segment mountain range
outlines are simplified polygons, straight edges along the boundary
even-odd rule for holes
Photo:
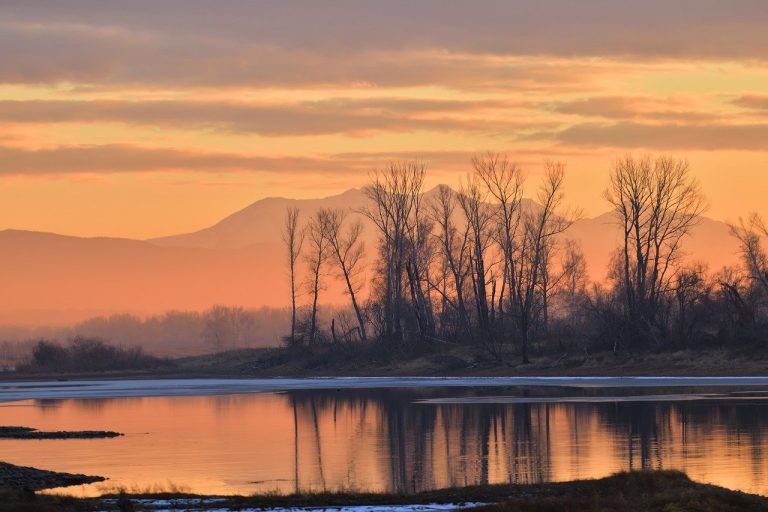
[[[368,202],[362,189],[351,189],[341,194],[319,199],[300,200],[281,198],[264,198],[232,214],[213,225],[195,232],[146,240],[101,237],[85,238],[38,232],[11,230],[0,231],[0,251],[6,262],[0,268],[0,279],[4,293],[0,294],[0,323],[51,325],[75,322],[95,315],[122,312],[144,314],[175,310],[201,310],[216,304],[283,307],[290,302],[281,233],[287,206],[297,206],[304,221],[321,207],[360,209]],[[603,279],[612,252],[619,244],[619,230],[610,212],[596,217],[577,220],[564,236],[580,242],[586,256],[590,278],[597,280]],[[712,270],[738,262],[738,248],[726,223],[703,217],[685,242],[684,249],[687,259],[706,262]],[[329,277],[326,298],[330,303],[343,300],[341,285]],[[376,234],[372,224],[365,222],[364,239],[369,251],[375,246]],[[530,208],[536,204],[527,199]]]

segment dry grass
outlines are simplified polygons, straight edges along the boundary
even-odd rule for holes
[[[246,497],[233,497],[222,503],[217,503],[210,508],[239,510],[245,508],[292,507],[314,507],[356,505],[481,502],[494,504],[475,509],[479,512],[693,512],[768,511],[768,498],[737,492],[714,486],[695,483],[682,473],[675,471],[639,471],[619,474],[601,479],[537,485],[492,485],[438,490],[412,494],[324,493],[281,495],[271,493]],[[147,498],[168,499],[184,497],[179,495],[163,494],[156,495],[131,496],[131,498]]]
[[[548,356],[533,357],[531,364],[521,365],[513,355],[501,363],[468,346],[446,345],[435,351],[383,351],[377,348],[358,346],[320,347],[302,352],[292,352],[287,349],[262,349],[242,350],[176,360],[177,371],[190,375],[222,375],[252,377],[291,376],[352,376],[361,375],[396,376],[595,376],[649,375],[654,376],[715,376],[764,375],[768,373],[768,358],[762,353],[745,352],[723,349],[616,355],[610,352],[591,353],[554,353]]]

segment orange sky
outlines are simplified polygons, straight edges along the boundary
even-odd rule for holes
[[[611,160],[627,153],[662,152],[688,158],[710,202],[709,216],[729,220],[754,210],[768,215],[764,201],[768,172],[768,5],[760,1],[651,1],[631,6],[602,1],[466,2],[427,0],[420,2],[229,2],[129,2],[118,6],[83,0],[71,2],[0,3],[0,224],[0,228],[30,229],[88,236],[103,235],[145,238],[200,229],[265,196],[318,197],[365,184],[367,171],[391,158],[420,157],[430,164],[429,184],[456,183],[466,171],[471,153],[488,150],[506,151],[534,175],[546,157],[567,162],[569,199],[593,216],[607,209],[602,197]]]

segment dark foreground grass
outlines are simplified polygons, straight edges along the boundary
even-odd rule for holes
[[[556,511],[591,512],[709,512],[768,511],[768,498],[737,492],[718,487],[691,482],[683,473],[672,471],[643,472],[623,473],[599,480],[574,482],[549,486],[539,486],[529,495],[511,496],[491,505],[480,508],[477,512],[552,512]]]
[[[430,491],[411,495],[401,494],[330,493],[283,495],[262,495],[247,497],[230,497],[224,502],[210,503],[209,508],[219,510],[237,510],[276,507],[311,507],[357,505],[482,502],[489,504],[475,510],[482,512],[705,512],[768,511],[768,498],[729,490],[714,486],[692,482],[685,474],[675,471],[641,471],[619,474],[600,479],[548,484],[478,486]],[[82,500],[52,496],[37,496],[24,499],[7,492],[0,496],[0,512],[13,511],[25,512],[117,510],[116,496]],[[191,495],[171,494],[127,496],[136,511],[143,510],[137,499],[175,499],[196,497]],[[205,510],[205,506],[195,505],[194,510]]]
[[[306,507],[327,505],[431,503],[436,502],[481,502],[491,504],[481,508],[483,512],[528,512],[571,511],[578,512],[617,511],[636,512],[657,511],[661,512],[724,511],[768,511],[768,498],[737,492],[722,488],[693,482],[685,474],[675,471],[640,471],[619,474],[601,479],[548,484],[476,486],[423,492],[415,495],[337,494],[322,494],[282,496],[267,496],[238,499],[231,503],[232,507],[279,506]]]

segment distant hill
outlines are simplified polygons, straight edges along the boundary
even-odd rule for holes
[[[298,207],[304,220],[308,219],[319,209],[324,207],[343,208],[358,211],[369,203],[361,189],[351,189],[341,194],[322,199],[298,200],[279,198],[267,198],[256,202],[229,216],[212,226],[192,233],[153,239],[149,242],[168,247],[206,248],[210,249],[223,248],[233,249],[246,247],[259,242],[271,247],[281,245],[281,231],[286,208],[290,206]],[[580,242],[587,258],[590,275],[595,280],[603,279],[612,253],[620,242],[620,232],[612,212],[608,212],[596,217],[581,219],[574,223],[564,236]],[[730,234],[727,223],[703,217],[685,242],[684,251],[690,260],[707,262],[713,271],[736,262],[737,243]],[[363,219],[366,226],[364,237],[369,248],[375,247],[376,231],[371,223]],[[531,199],[524,199],[524,208],[533,208],[539,206]],[[427,201],[436,195],[436,188],[424,193]]]
[[[621,242],[621,232],[613,213],[606,213],[597,217],[582,219],[574,223],[564,236],[579,241],[587,259],[589,275],[594,280],[600,280],[605,278],[612,255]],[[716,271],[724,266],[739,264],[738,243],[731,235],[727,223],[705,217],[701,217],[689,236],[684,239],[682,249],[686,262],[702,262],[708,265],[710,271]]]
[[[356,211],[364,207],[369,202],[361,189],[350,189],[341,194],[320,199],[301,200],[281,198],[264,198],[228,216],[212,226],[195,232],[153,239],[148,242],[163,246],[217,249],[224,248],[242,248],[259,243],[280,244],[285,214],[287,207],[298,207],[304,220],[309,218],[322,208],[346,208]]]
[[[78,321],[96,314],[115,312],[153,313],[174,309],[204,309],[215,303],[248,306],[287,306],[289,298],[281,237],[285,211],[288,206],[298,206],[304,221],[321,207],[336,207],[360,210],[368,201],[360,189],[351,189],[341,194],[321,199],[303,200],[269,198],[258,201],[211,226],[196,232],[143,241],[113,238],[79,238],[48,233],[8,230],[0,232],[0,253],[5,258],[0,273],[4,293],[0,295],[0,323],[57,323]],[[619,241],[619,231],[609,212],[600,216],[577,221],[567,233],[567,237],[580,241],[587,257],[590,275],[595,279],[604,278],[608,262]],[[713,270],[737,262],[737,244],[729,234],[725,223],[703,217],[684,247],[689,259],[706,261]],[[343,299],[340,285],[329,278],[328,300],[337,302]],[[371,224],[366,221],[365,238],[369,253],[375,246],[376,234]],[[527,201],[527,207],[535,207],[535,203]]]

